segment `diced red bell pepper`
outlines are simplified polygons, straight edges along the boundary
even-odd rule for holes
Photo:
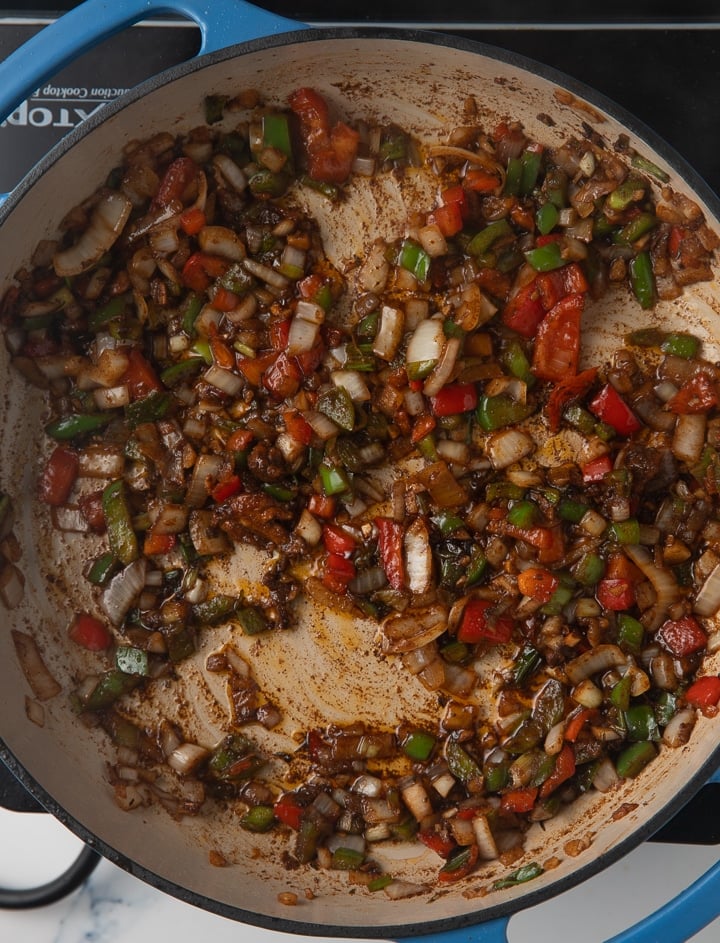
[[[181,213],[179,218],[180,226],[187,235],[195,235],[201,231],[205,226],[207,221],[205,214],[198,206],[192,206]]]
[[[99,489],[95,491],[78,496],[78,506],[81,513],[91,531],[98,534],[102,534],[106,532],[107,526],[102,501],[103,489]]]
[[[427,223],[431,225],[436,225],[444,236],[450,238],[454,236],[462,230],[464,224],[462,206],[457,202],[454,202],[446,204],[440,205],[428,214],[427,219]]]
[[[549,570],[544,567],[529,567],[519,572],[517,580],[518,588],[522,594],[543,603],[548,602],[559,585],[559,579]]]
[[[351,560],[342,555],[334,553],[329,553],[326,558],[324,571],[321,580],[324,586],[332,592],[340,594],[345,594],[349,583],[357,574],[356,566]]]
[[[582,478],[584,483],[592,483],[602,481],[606,474],[612,471],[613,465],[612,460],[609,455],[602,455],[585,463],[581,467]]]
[[[582,294],[589,290],[589,283],[581,265],[577,262],[572,262],[558,270],[561,272],[565,294],[573,294],[577,293]]]
[[[463,179],[463,185],[467,190],[484,193],[493,192],[501,186],[501,181],[497,175],[479,168],[470,168],[466,173]]]
[[[492,644],[500,644],[509,642],[513,632],[513,621],[509,616],[501,615],[495,615],[493,611],[493,604],[487,600],[474,598],[469,600],[464,609],[460,625],[457,634],[458,641],[473,644],[481,642],[488,642]]]
[[[612,427],[619,435],[630,436],[639,430],[643,426],[629,406],[612,385],[608,383],[595,395],[588,405],[589,410],[602,422]]]
[[[702,676],[694,681],[690,686],[685,693],[685,701],[689,704],[701,708],[717,706],[720,701],[720,677],[716,676]]]
[[[531,338],[535,336],[539,326],[545,315],[545,311],[539,295],[536,280],[520,289],[509,299],[502,312],[502,323],[525,338]]]
[[[676,414],[693,414],[706,412],[718,404],[718,387],[706,373],[699,372],[685,382],[667,403],[667,407]]]
[[[310,445],[314,437],[314,432],[311,426],[300,413],[288,409],[283,415],[283,419],[286,431],[292,438],[304,445]]]
[[[441,857],[446,859],[458,845],[451,836],[446,831],[430,827],[421,829],[417,833],[417,839]]]
[[[308,500],[308,511],[314,515],[324,520],[332,520],[335,516],[337,501],[334,496],[329,496],[313,493]]]
[[[194,252],[186,261],[182,270],[182,279],[187,288],[200,292],[205,291],[215,278],[219,278],[226,273],[230,263],[226,260],[220,257],[201,252]]]
[[[223,312],[229,312],[236,308],[239,302],[239,295],[231,290],[226,288],[222,285],[218,285],[213,292],[211,303],[214,309]]]
[[[254,434],[248,429],[239,428],[230,433],[226,442],[226,450],[230,452],[245,452],[254,438]]]
[[[163,386],[154,368],[138,348],[131,348],[128,354],[128,366],[121,380],[128,388],[131,399],[135,400],[143,398],[152,392],[162,391]]]
[[[258,387],[262,384],[264,374],[275,362],[277,355],[275,351],[271,351],[255,357],[241,357],[236,360],[236,364],[238,369],[252,386]]]
[[[90,651],[105,651],[112,643],[112,635],[107,626],[100,620],[86,613],[78,613],[73,621],[68,633],[72,641]]]
[[[39,482],[39,498],[42,502],[54,506],[59,506],[65,504],[71,493],[78,476],[79,466],[79,458],[76,452],[59,444],[53,451],[48,459]]]
[[[566,549],[565,544],[565,536],[563,528],[560,524],[543,529],[549,531],[550,539],[544,538],[544,543],[538,547],[537,559],[539,564],[548,565],[558,562],[564,558]]]
[[[327,103],[314,89],[304,87],[297,90],[290,96],[289,103],[291,109],[299,118],[303,142],[308,160],[308,172],[313,179],[330,183],[342,183],[349,175],[357,152],[359,141],[359,133],[340,121],[331,128]]]
[[[574,743],[578,738],[585,724],[590,718],[592,711],[588,708],[581,708],[574,711],[567,719],[564,732],[564,739],[569,742]]]
[[[220,480],[211,490],[211,496],[216,503],[221,503],[243,490],[243,486],[242,481],[239,475],[234,474]]]
[[[560,786],[574,775],[576,768],[574,751],[571,745],[566,742],[557,756],[554,769],[548,778],[544,781],[540,787],[540,798],[546,798]]]
[[[694,616],[686,615],[679,619],[665,621],[657,631],[656,638],[671,654],[681,657],[696,653],[704,649],[707,644],[707,635]]]
[[[389,518],[377,517],[374,522],[378,532],[378,549],[382,566],[390,586],[397,591],[402,591],[405,586],[405,571],[403,557],[403,546],[404,530],[401,524]]]
[[[265,388],[279,399],[285,399],[296,394],[301,384],[302,375],[294,359],[285,354],[281,353],[268,368],[263,375],[263,384]]]
[[[428,414],[423,414],[417,418],[413,426],[410,438],[413,444],[417,444],[434,430],[437,424],[435,417]]]
[[[281,319],[275,319],[269,323],[269,334],[270,346],[277,351],[283,351],[287,349],[289,339],[289,335],[292,322],[292,318],[285,318]]]
[[[541,321],[537,329],[532,360],[532,371],[538,378],[552,382],[559,382],[576,373],[579,359],[581,318],[584,307],[585,296],[581,294],[569,294],[554,305]]]
[[[533,809],[539,793],[539,787],[530,786],[511,790],[502,794],[501,799],[501,809],[506,812],[520,814],[529,812]]]
[[[180,201],[183,195],[197,175],[199,169],[196,163],[190,158],[186,156],[181,156],[172,161],[163,175],[157,192],[151,204],[155,208],[165,207],[174,201]]]
[[[278,798],[274,804],[273,809],[275,817],[282,823],[297,831],[300,827],[304,812],[304,808],[300,804],[295,796],[291,793],[284,793]]]
[[[504,516],[500,519],[489,521],[488,530],[493,533],[511,537],[529,544],[539,550],[550,550],[555,542],[555,536],[553,528],[539,526],[523,527],[510,523]],[[499,513],[504,514],[503,510],[499,508]]]
[[[334,554],[345,555],[352,554],[355,550],[357,545],[354,537],[346,530],[338,525],[332,524],[326,524],[323,528],[322,537],[324,546],[329,553]]]
[[[161,534],[155,533],[150,530],[146,534],[143,543],[143,552],[145,556],[149,556],[162,555],[170,552],[175,546],[177,539],[174,534]]]
[[[477,406],[478,398],[475,383],[455,383],[443,387],[435,396],[431,397],[431,407],[433,414],[437,417],[441,417],[459,414],[474,410]]]
[[[438,875],[438,881],[441,883],[453,883],[465,878],[473,871],[477,863],[479,855],[479,847],[475,844],[463,849],[463,855],[462,864],[454,864],[450,863],[444,866],[440,871]]]
[[[603,608],[612,611],[623,611],[631,607],[635,601],[635,591],[633,583],[626,579],[605,577],[598,582],[596,592],[597,600]]]

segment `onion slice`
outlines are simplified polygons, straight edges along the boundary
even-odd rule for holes
[[[12,630],[12,638],[21,668],[29,685],[38,701],[46,701],[56,696],[62,689],[60,684],[52,675],[46,666],[39,648],[33,637],[18,630]]]
[[[94,210],[88,227],[74,245],[55,254],[53,263],[56,274],[60,277],[67,277],[81,274],[91,268],[114,244],[120,235],[131,213],[132,205],[127,197],[117,191],[109,191]]]

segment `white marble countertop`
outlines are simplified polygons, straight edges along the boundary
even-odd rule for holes
[[[309,938],[300,938],[242,925],[181,902],[147,885],[104,860],[82,888],[60,902],[37,910],[0,911],[0,940],[6,943],[143,943],[171,938],[174,943],[188,943],[211,939],[215,943],[309,943]],[[653,843],[644,845],[579,887],[511,918],[508,931],[508,943],[558,943],[573,938],[589,943],[599,943],[630,926],[667,901],[711,866],[720,853],[717,847],[680,846]],[[54,819],[46,815],[0,812],[0,885],[8,887],[31,886],[54,878],[76,857],[81,847],[79,840]],[[720,918],[692,938],[692,943],[716,943],[720,938]],[[573,927],[581,928],[581,934],[573,933]]]

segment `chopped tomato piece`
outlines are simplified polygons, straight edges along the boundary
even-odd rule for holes
[[[501,796],[501,809],[506,812],[517,813],[524,813],[532,811],[538,796],[539,791],[539,787],[525,787],[508,791]]]
[[[283,319],[276,319],[271,322],[269,326],[269,332],[270,344],[273,349],[277,351],[283,351],[287,349],[292,318],[285,318]]]
[[[66,447],[59,445],[53,451],[47,461],[39,483],[39,499],[45,503],[54,506],[62,505],[68,500],[78,476],[79,460],[77,453]]]
[[[404,531],[401,524],[389,518],[375,518],[375,524],[378,534],[378,548],[382,566],[385,572],[389,585],[398,592],[405,588],[405,572],[403,558],[403,541]]]
[[[605,577],[598,582],[596,593],[598,601],[603,608],[612,611],[622,611],[631,607],[635,601],[635,592],[633,583],[626,579]]]
[[[560,269],[562,277],[565,294],[573,294],[577,293],[582,294],[589,290],[589,283],[585,274],[580,264],[576,262],[572,262]]]
[[[90,651],[105,651],[112,643],[112,636],[107,626],[100,620],[86,613],[79,613],[72,622],[68,634],[72,641]]]
[[[234,292],[218,284],[212,296],[212,307],[219,311],[226,312],[231,311],[237,307],[239,300],[239,296]]]
[[[440,195],[440,201],[442,205],[450,205],[455,204],[459,205],[463,211],[466,209],[467,197],[465,191],[460,184],[446,188]]]
[[[558,301],[542,320],[537,330],[532,362],[533,373],[539,378],[553,382],[560,382],[568,376],[576,374],[579,359],[581,318],[584,307],[584,294],[570,294]]]
[[[543,603],[548,602],[559,585],[559,579],[550,571],[543,567],[529,567],[518,574],[517,582],[519,591],[524,595]]]
[[[472,644],[485,641],[494,644],[506,643],[511,640],[513,629],[513,621],[510,617],[502,615],[496,615],[493,610],[493,605],[490,601],[481,599],[470,599],[465,607],[460,625],[457,634],[458,641]]]
[[[239,358],[237,361],[237,367],[251,385],[257,387],[261,385],[265,371],[269,369],[275,362],[277,355],[274,351],[252,358]]]
[[[608,555],[605,576],[614,579],[622,579],[634,583],[638,583],[644,579],[642,572],[636,564],[632,561],[622,552],[615,552]]]
[[[687,690],[685,694],[685,699],[687,703],[700,708],[715,706],[720,702],[720,677],[716,676],[702,676],[694,681]]]
[[[195,291],[204,291],[209,287],[213,279],[220,277],[226,273],[230,263],[226,260],[220,257],[201,252],[195,252],[188,258],[183,267],[182,274],[183,281],[185,285]]]
[[[718,387],[706,373],[699,372],[684,383],[667,403],[668,409],[677,414],[690,414],[706,412],[718,404]]]
[[[676,620],[666,620],[656,634],[657,639],[671,654],[682,657],[701,651],[707,646],[707,635],[694,616],[688,615]]]
[[[359,140],[359,133],[342,122],[330,126],[328,105],[322,96],[313,89],[305,87],[297,90],[291,95],[289,102],[291,110],[299,117],[302,137],[308,160],[308,171],[311,178],[330,183],[342,183],[349,176],[357,151]]]
[[[474,383],[455,383],[443,387],[436,396],[431,397],[431,406],[433,414],[437,417],[441,417],[460,414],[475,409],[478,401],[477,390]]]
[[[629,406],[612,385],[607,383],[588,404],[589,410],[600,420],[610,426],[620,435],[629,436],[638,431],[642,425]]]
[[[540,788],[540,797],[545,798],[553,792],[561,785],[573,776],[576,768],[575,755],[572,746],[566,743],[557,755],[554,770],[543,783]]]

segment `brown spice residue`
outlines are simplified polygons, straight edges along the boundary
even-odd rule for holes
[[[543,871],[550,871],[555,869],[560,866],[562,862],[560,858],[554,856],[550,858],[545,862],[543,864]]]
[[[611,817],[611,821],[619,821],[638,807],[638,803],[622,803],[613,813]]]
[[[280,904],[287,906],[296,906],[298,902],[298,895],[293,892],[281,892],[277,894],[277,899]]]
[[[215,849],[211,849],[208,853],[208,862],[214,867],[226,867],[230,864],[223,854]]]
[[[592,845],[592,837],[588,836],[582,839],[573,839],[567,842],[563,847],[566,854],[570,857],[576,857]]]

